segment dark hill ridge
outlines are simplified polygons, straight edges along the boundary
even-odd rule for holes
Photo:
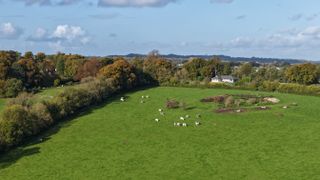
[[[311,61],[299,59],[290,59],[272,58],[252,57],[251,58],[245,57],[234,57],[223,55],[182,55],[172,54],[168,54],[166,55],[161,55],[165,58],[175,60],[180,60],[182,61],[187,60],[191,58],[197,58],[210,59],[216,56],[223,60],[223,61],[238,62],[249,62],[268,63],[284,63],[282,62],[293,64],[297,64],[309,62],[314,63],[320,64],[320,61]],[[144,54],[140,54],[132,53],[130,54],[124,55],[124,57],[128,58],[143,57],[141,58],[148,56]],[[112,55],[109,57],[118,56],[116,55]]]

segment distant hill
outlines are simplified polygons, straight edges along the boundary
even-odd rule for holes
[[[182,61],[187,60],[191,58],[197,58],[210,59],[214,57],[218,57],[224,61],[235,62],[248,62],[267,63],[285,63],[296,64],[310,62],[320,64],[320,61],[311,61],[299,59],[287,59],[275,58],[271,58],[251,57],[252,58],[244,57],[234,57],[223,55],[181,55],[173,54],[169,54],[167,55],[161,55],[162,57],[173,60],[178,60]],[[124,55],[124,57],[129,58],[141,57],[142,58],[146,57],[148,55],[143,54],[139,54],[131,53],[132,54]]]

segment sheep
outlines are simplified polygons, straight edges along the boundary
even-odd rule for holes
[[[157,122],[161,121],[157,118],[154,120]]]
[[[148,95],[146,95],[147,100],[150,96]]]
[[[174,122],[174,126],[177,126],[177,124],[178,123]]]
[[[176,122],[176,126],[181,126],[181,123],[178,122],[177,124]]]
[[[196,127],[197,126],[201,125],[201,123],[199,122],[195,122]]]
[[[186,114],[185,118],[189,118],[191,116],[187,115]]]
[[[166,114],[164,112],[160,112],[160,115],[163,116]]]
[[[183,117],[179,117],[181,118],[179,119],[184,121],[186,119]]]
[[[161,109],[157,110],[160,112],[163,112],[163,110]]]
[[[183,128],[184,127],[187,127],[187,123],[182,123]]]
[[[201,118],[201,115],[199,114],[196,115],[197,118]]]
[[[145,103],[142,99],[140,102],[141,104]]]
[[[122,98],[121,96],[120,101],[124,102],[125,100],[123,96]]]
[[[143,99],[146,97],[142,96],[140,97]]]

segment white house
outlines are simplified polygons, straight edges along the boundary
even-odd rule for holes
[[[222,83],[220,82],[227,83],[234,83],[236,82],[236,78],[232,76],[216,76],[212,78],[211,81],[211,82],[216,83]]]

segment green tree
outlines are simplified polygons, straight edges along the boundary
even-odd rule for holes
[[[212,67],[206,68],[205,73],[203,69],[204,68],[205,68],[207,64],[206,60],[199,58],[196,58],[192,59],[185,64],[184,64],[183,68],[184,68],[188,71],[189,77],[192,80],[200,80],[204,79],[203,73],[204,74],[206,74],[212,72]]]
[[[14,97],[18,95],[18,93],[20,93],[23,89],[23,85],[22,81],[14,78],[7,80],[5,86],[5,96],[8,97]]]
[[[318,79],[317,80],[318,76],[317,67],[315,64],[308,63],[306,64],[302,64],[290,66],[290,67],[286,69],[285,73],[286,79],[290,82],[304,84],[308,85],[310,84],[317,83]]]

